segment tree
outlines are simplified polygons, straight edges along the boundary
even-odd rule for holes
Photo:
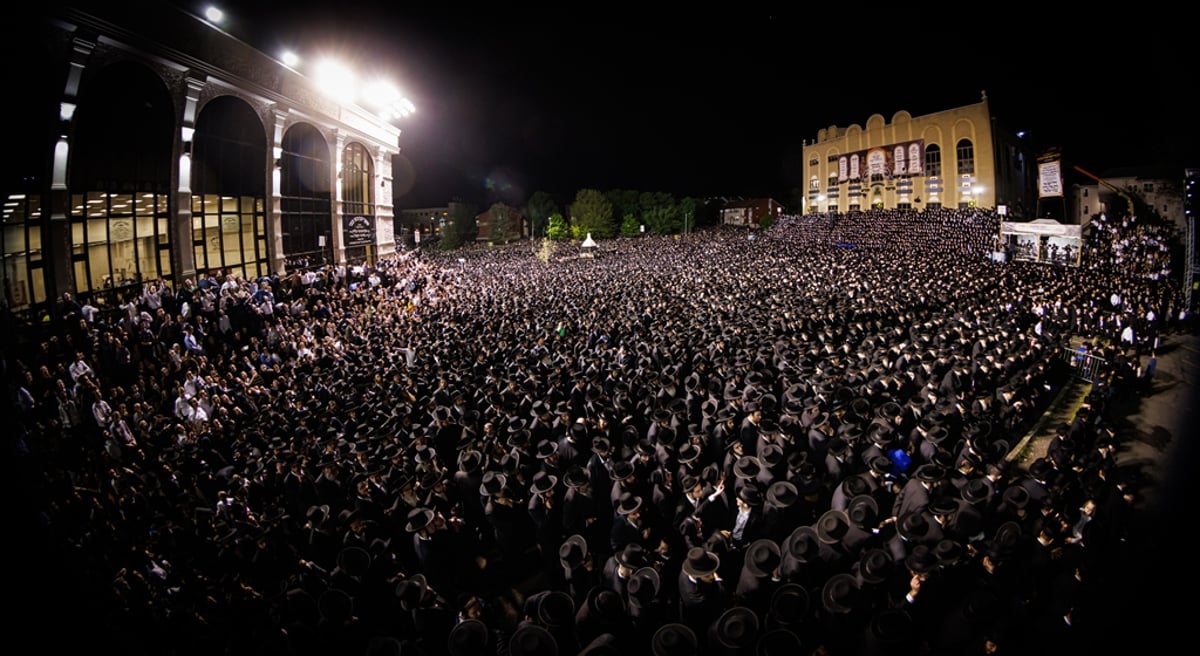
[[[614,216],[623,218],[628,215],[632,215],[639,225],[643,222],[641,214],[642,208],[639,201],[641,195],[638,191],[632,190],[627,190],[617,189],[606,192],[605,196],[614,207]]]
[[[685,197],[677,203],[677,209],[682,217],[684,223],[683,228],[683,232],[693,232],[697,226],[699,203],[694,197]]]
[[[449,221],[445,227],[440,243],[441,250],[452,250],[465,243],[473,241],[476,237],[478,229],[476,218],[477,210],[473,205],[463,204],[457,204],[454,208]]]
[[[625,214],[620,228],[620,232],[623,236],[630,237],[638,236],[640,233],[640,225],[634,214]]]
[[[679,231],[682,225],[682,217],[677,210],[674,200],[670,194],[659,192],[655,193],[645,192],[640,195],[639,200],[642,219],[649,230],[655,234],[667,234]]]
[[[569,207],[571,219],[572,234],[580,233],[585,235],[589,233],[596,239],[612,237],[615,231],[614,209],[612,204],[599,190],[589,189],[584,189],[577,192],[575,200]]]
[[[525,213],[530,222],[531,237],[546,236],[549,218],[559,212],[557,204],[549,193],[542,191],[533,193],[526,206]]]
[[[570,235],[570,227],[564,216],[558,212],[551,214],[548,220],[547,231],[547,238],[554,240],[566,240]]]
[[[499,200],[489,208],[488,238],[490,242],[504,244],[516,238],[515,225],[515,210]]]

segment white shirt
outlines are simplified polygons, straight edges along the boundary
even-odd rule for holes
[[[742,540],[742,536],[750,515],[750,511],[740,507],[737,515],[732,533],[732,537],[735,542],[739,542]]]

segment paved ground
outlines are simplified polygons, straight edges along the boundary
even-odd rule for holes
[[[1200,533],[1197,529],[1200,464],[1198,451],[1197,374],[1200,369],[1200,336],[1193,334],[1166,335],[1160,345],[1157,371],[1144,392],[1112,399],[1113,422],[1119,433],[1118,467],[1131,475],[1138,493],[1128,546],[1123,555],[1126,577],[1111,582],[1103,594],[1110,594],[1111,613],[1105,615],[1113,651],[1135,649],[1142,653],[1166,652],[1181,647],[1184,636],[1192,636],[1200,581]],[[1013,451],[1018,467],[1045,453],[1045,446],[1059,422],[1069,421],[1091,387],[1078,381],[1063,390],[1044,420]]]

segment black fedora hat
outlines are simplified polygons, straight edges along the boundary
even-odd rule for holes
[[[959,511],[959,503],[956,499],[946,496],[938,496],[930,501],[928,507],[929,511],[935,516],[947,516]]]
[[[456,623],[449,633],[447,640],[447,649],[449,656],[476,656],[488,653],[489,631],[485,623],[477,619],[466,619]]]
[[[867,530],[875,528],[880,512],[877,500],[869,493],[855,495],[848,503],[846,513],[851,523],[860,529]]]
[[[787,548],[785,553],[792,558],[805,562],[817,557],[820,550],[820,539],[815,529],[807,524],[794,529],[784,543]]]
[[[434,518],[435,514],[434,511],[428,508],[415,508],[408,512],[405,530],[410,533],[415,533],[427,528]]]
[[[750,484],[744,484],[738,492],[737,498],[749,506],[754,507],[760,506],[763,500],[762,495],[757,486]]]
[[[1010,506],[1017,509],[1023,509],[1029,506],[1031,499],[1028,489],[1019,484],[1012,484],[1003,491],[1002,498],[1005,503]]]
[[[945,475],[945,469],[935,464],[927,463],[917,468],[915,474],[918,479],[925,482],[935,482],[941,480]]]
[[[481,484],[479,491],[482,496],[494,496],[503,491],[507,483],[507,475],[493,470],[489,470],[483,474]]]
[[[877,547],[865,550],[860,557],[858,563],[858,575],[862,582],[874,585],[883,583],[893,571],[894,561],[892,556],[887,550]]]
[[[720,563],[719,557],[713,552],[705,550],[703,547],[693,547],[687,553],[686,559],[682,566],[683,572],[693,578],[699,578],[714,573],[719,569]]]
[[[988,501],[994,495],[994,488],[992,482],[987,478],[983,476],[975,476],[968,479],[963,485],[960,490],[960,495],[964,501],[973,504]]]
[[[747,479],[756,478],[762,468],[761,462],[754,456],[745,455],[738,458],[735,462],[733,469],[735,476],[739,478]]]
[[[845,511],[836,509],[829,509],[818,519],[815,527],[819,538],[824,544],[838,544],[849,530],[851,523]]]
[[[793,656],[802,653],[802,642],[799,636],[791,630],[786,628],[774,628],[761,634],[757,641],[755,650],[756,656]]]
[[[353,577],[360,577],[366,574],[370,568],[372,560],[370,553],[365,548],[354,546],[343,547],[337,557],[337,565],[340,570]]]
[[[793,627],[802,625],[808,617],[811,602],[808,590],[801,583],[789,582],[781,585],[772,595],[767,615],[768,621],[768,626]]]
[[[545,591],[538,601],[536,611],[538,622],[547,628],[553,630],[564,628],[574,628],[576,612],[574,600],[565,592],[557,590]]]
[[[612,464],[610,473],[613,480],[618,481],[626,480],[634,476],[635,471],[633,466],[630,462],[623,460],[618,460]]]
[[[559,651],[557,642],[554,637],[546,628],[534,623],[524,623],[514,632],[509,640],[509,648],[508,652],[510,656],[558,656]]]
[[[851,574],[842,572],[835,574],[826,581],[822,589],[822,600],[825,610],[833,614],[846,614],[856,610],[861,596],[857,580]]]
[[[772,576],[780,564],[781,560],[781,551],[779,546],[775,541],[768,538],[761,538],[751,543],[745,550],[744,559],[744,567],[753,575],[760,578]]]
[[[566,538],[559,548],[559,554],[560,562],[564,568],[573,569],[582,565],[588,554],[588,546],[586,540],[582,535],[575,534]]]
[[[644,547],[640,544],[635,542],[627,545],[614,556],[618,564],[627,568],[636,570],[642,567],[646,564],[647,558]]]
[[[925,511],[913,511],[899,518],[897,525],[897,530],[904,539],[914,543],[920,543],[929,539],[934,529],[934,519]]]
[[[710,644],[716,643],[725,648],[737,650],[747,649],[756,644],[760,628],[758,617],[754,611],[744,606],[734,606],[725,610],[710,627]]]
[[[558,477],[544,471],[540,471],[533,475],[530,490],[536,494],[544,494],[555,488],[558,482]]]
[[[626,588],[631,602],[647,603],[657,597],[661,587],[661,578],[658,571],[652,567],[647,566],[639,568],[629,579]]]
[[[964,545],[957,540],[950,538],[944,538],[935,545],[933,550],[935,555],[938,559],[940,564],[945,565],[953,565],[961,562],[966,553]]]
[[[628,492],[621,493],[616,509],[617,513],[623,516],[628,515],[640,509],[642,505],[643,501],[641,497]]]
[[[699,647],[698,642],[693,630],[682,623],[667,623],[659,627],[655,632],[651,641],[652,656],[697,656]]]
[[[922,544],[918,544],[913,547],[905,559],[905,564],[910,571],[917,573],[926,573],[935,569],[939,563],[936,555],[928,545]]]
[[[395,589],[395,594],[404,610],[409,611],[419,608],[425,599],[428,588],[427,581],[423,574],[416,573],[399,582]]]
[[[587,470],[575,464],[566,470],[563,477],[564,484],[569,488],[578,488],[588,484],[590,481]]]
[[[768,502],[773,506],[781,508],[786,508],[790,507],[798,500],[799,496],[798,490],[794,484],[788,481],[774,481],[768,488],[766,496]]]
[[[586,616],[608,624],[618,623],[626,616],[625,601],[622,595],[607,585],[595,585],[587,593],[584,604]]]

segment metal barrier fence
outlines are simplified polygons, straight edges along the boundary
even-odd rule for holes
[[[1107,362],[1104,358],[1088,353],[1084,350],[1063,347],[1062,352],[1063,360],[1069,365],[1074,376],[1088,382],[1094,382],[1102,366]]]

